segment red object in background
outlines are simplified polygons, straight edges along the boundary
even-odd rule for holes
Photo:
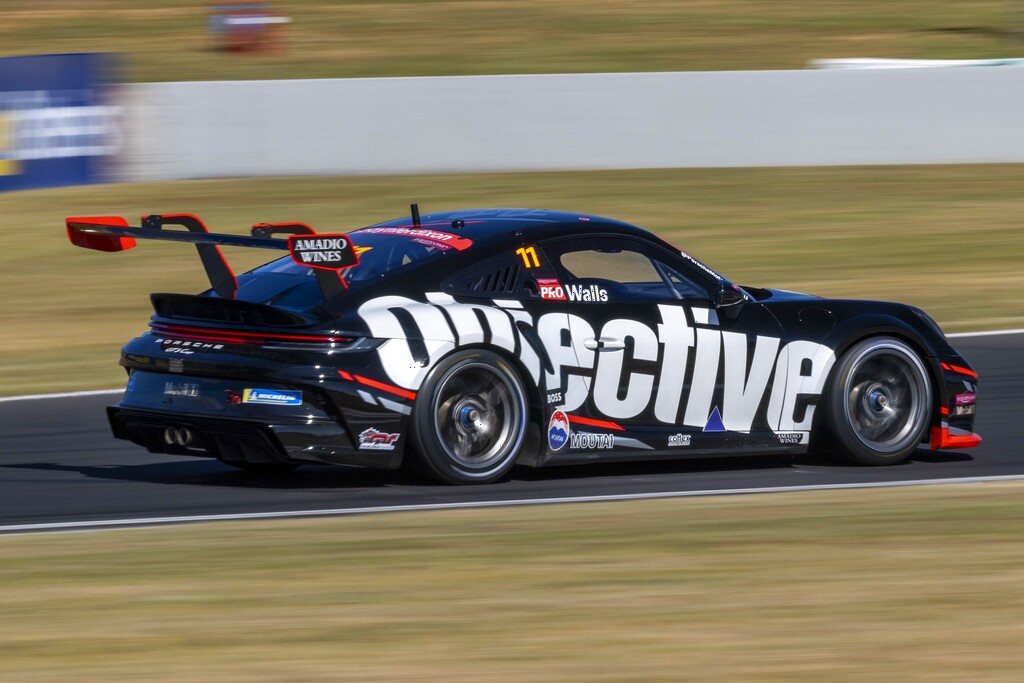
[[[230,52],[263,54],[272,53],[281,53],[283,49],[283,27],[291,21],[289,17],[273,13],[267,2],[247,2],[239,0],[231,0],[211,3],[209,7],[209,30],[216,42],[217,49]]]

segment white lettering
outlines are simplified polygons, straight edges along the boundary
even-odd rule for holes
[[[655,381],[655,375],[635,372],[623,373],[623,364],[625,360],[625,349],[603,350],[598,354],[598,363],[594,386],[594,404],[601,413],[613,418],[626,419],[640,414],[649,404]],[[647,326],[637,321],[626,319],[614,319],[605,324],[601,333],[602,338],[633,339],[633,359],[656,362],[658,355],[658,341],[654,332]],[[624,385],[626,394],[620,399],[618,393]]]
[[[750,375],[746,377],[748,336],[746,334],[722,331],[722,337],[725,351],[723,408],[722,414],[724,427],[730,431],[749,432],[756,412],[764,395],[774,364],[780,342],[779,338],[756,336],[754,356],[751,364]]]
[[[787,431],[810,430],[815,406],[808,405],[802,419],[797,423],[795,412],[798,398],[803,395],[808,397],[821,394],[829,372],[836,359],[831,349],[815,342],[801,340],[792,342],[784,346],[777,359],[774,383],[768,409],[769,426],[778,431]],[[801,374],[805,360],[810,362],[809,374],[805,375]]]
[[[689,326],[685,312],[681,307],[672,305],[658,305],[662,321],[658,326],[658,337],[664,347],[664,353],[661,364],[661,371],[655,404],[655,416],[659,421],[672,424],[676,422],[683,390],[689,349],[694,345],[694,330]]]
[[[387,339],[378,349],[381,365],[391,382],[406,389],[418,389],[422,382],[428,369],[441,357],[455,348],[455,342],[446,319],[436,307],[399,296],[387,296],[368,301],[358,308],[358,313],[369,329],[373,337]],[[415,357],[407,335],[394,311],[399,309],[405,311],[413,320],[428,355],[427,363]]]
[[[699,328],[696,331],[696,358],[684,420],[685,425],[703,428],[706,424],[711,411],[711,404],[717,380],[721,343],[719,329]]]
[[[593,328],[579,316],[559,314],[547,314],[540,317],[537,328],[538,333],[552,363],[553,372],[546,375],[547,386],[560,386],[563,369],[592,369],[594,362],[594,352],[583,347],[583,340],[594,336]],[[566,371],[564,409],[569,412],[577,409],[584,404],[591,388],[591,376]],[[563,346],[563,330],[568,330],[569,344]]]
[[[614,448],[614,435],[610,434],[578,433],[575,432],[570,435],[570,448],[574,449],[587,450],[610,449]]]

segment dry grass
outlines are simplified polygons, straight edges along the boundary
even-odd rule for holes
[[[198,291],[208,286],[191,246],[148,243],[124,254],[101,254],[71,247],[62,229],[65,216],[118,214],[132,218],[155,212],[198,213],[215,231],[242,232],[253,222],[300,220],[321,230],[351,228],[407,214],[409,201],[418,201],[424,211],[476,206],[528,206],[585,211],[627,220],[656,231],[743,284],[772,286],[833,296],[898,300],[924,307],[949,331],[1024,327],[1024,235],[1019,226],[1024,210],[1024,166],[991,166],[676,170],[484,175],[219,180],[99,186],[21,192],[4,196],[3,220],[8,246],[0,255],[0,291],[7,293],[0,307],[0,394],[119,386],[124,378],[115,361],[122,342],[146,329],[149,291]],[[269,255],[254,249],[227,254],[235,266],[251,267]]]
[[[0,7],[0,42],[4,54],[93,51],[124,51],[126,78],[135,81],[211,80],[515,73],[551,73],[803,68],[809,59],[834,57],[973,58],[1017,56],[1021,47],[1012,34],[1024,21],[1013,15],[1009,0],[932,0],[864,0],[860,2],[788,0],[637,0],[626,3],[609,0],[398,0],[383,1],[277,0],[268,4],[294,21],[285,28],[286,48],[280,55],[240,56],[215,52],[207,32],[207,3],[190,0],[6,0]]]
[[[1024,544],[1024,483],[994,484],[478,510],[0,538],[0,679],[24,681],[381,681],[385,680],[650,681],[1020,681],[1024,676]]]

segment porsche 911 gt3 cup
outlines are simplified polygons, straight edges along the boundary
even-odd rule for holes
[[[190,214],[147,216],[138,228],[117,217],[68,218],[68,237],[79,247],[122,252],[140,238],[195,243],[211,286],[199,295],[156,293],[149,331],[126,344],[120,358],[129,375],[125,397],[107,410],[114,434],[158,453],[212,457],[240,467],[285,470],[306,462],[393,468],[409,462],[442,483],[481,483],[499,480],[516,464],[530,466],[610,460],[636,460],[758,453],[799,453],[811,448],[856,464],[881,465],[904,461],[923,443],[933,449],[974,447],[982,440],[973,431],[977,376],[924,311],[898,303],[827,299],[766,288],[738,286],[690,255],[636,226],[591,215],[528,209],[475,209],[404,218],[344,233],[318,234],[304,224],[256,224],[250,237],[212,233]],[[218,247],[241,246],[286,251],[284,256],[236,277]]]

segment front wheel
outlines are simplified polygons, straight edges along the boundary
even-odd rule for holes
[[[516,369],[507,361],[493,352],[477,349],[455,353],[441,361],[431,372],[417,396],[413,414],[413,438],[421,463],[429,476],[442,482],[460,484],[493,482],[505,474],[514,464],[524,442],[528,410],[523,384]]]
[[[832,443],[843,459],[856,464],[869,465],[897,464],[906,460],[921,442],[929,425],[932,408],[932,391],[927,371],[918,354],[904,342],[894,338],[878,337],[861,341],[846,351],[836,364],[826,392],[826,417]]]

